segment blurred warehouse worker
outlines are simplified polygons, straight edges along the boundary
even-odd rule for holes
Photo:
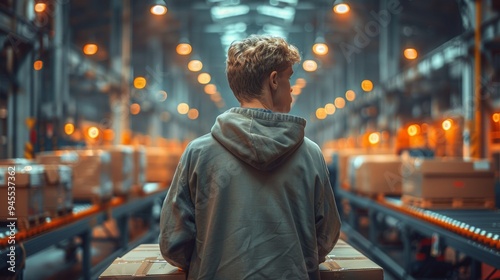
[[[319,279],[318,266],[332,249],[339,238],[340,220],[322,153],[316,144],[304,136],[305,120],[296,116],[288,115],[292,103],[290,79],[293,73],[292,66],[300,61],[298,50],[281,38],[253,35],[241,41],[235,42],[229,47],[226,71],[229,85],[242,107],[230,109],[218,117],[210,133],[192,141],[186,149],[178,166],[162,209],[159,241],[162,254],[168,262],[188,272],[188,279]]]

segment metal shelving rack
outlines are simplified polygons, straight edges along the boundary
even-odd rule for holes
[[[79,213],[87,214],[74,219],[69,218],[71,221],[61,226],[46,230],[32,235],[19,242],[16,241],[16,265],[24,263],[27,258],[53,245],[57,245],[62,241],[78,237],[81,239],[79,245],[82,251],[81,265],[83,279],[95,279],[111,264],[113,260],[129,251],[140,244],[155,241],[159,233],[157,222],[153,220],[154,216],[152,214],[156,202],[160,202],[166,195],[167,189],[160,189],[148,193],[143,196],[133,197],[127,199],[121,198],[114,198],[109,202],[99,205],[78,206],[82,209]],[[91,255],[92,229],[110,219],[116,220],[117,226],[119,231],[119,235],[115,241],[117,245],[114,251],[103,260],[96,265],[92,266]],[[145,234],[133,240],[129,240],[128,222],[135,213],[151,213],[148,216],[149,229]],[[7,255],[8,247],[0,248],[0,270],[6,267],[8,259]],[[16,275],[18,279],[22,279],[24,267],[19,267],[20,271]],[[36,227],[29,232],[37,232]],[[69,217],[63,217],[65,220]]]

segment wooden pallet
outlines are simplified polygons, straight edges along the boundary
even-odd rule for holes
[[[404,195],[400,198],[405,205],[413,206],[426,209],[495,209],[495,200],[491,198],[428,198],[424,198],[416,197],[409,195]]]

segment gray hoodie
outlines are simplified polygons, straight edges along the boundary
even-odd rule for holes
[[[332,249],[339,237],[340,221],[323,156],[318,146],[304,135],[305,120],[288,114],[270,113],[259,110],[242,108],[232,108],[219,116],[210,133],[194,140],[187,147],[179,163],[161,212],[159,241],[162,254],[168,262],[187,271],[190,279],[319,279],[318,265]]]

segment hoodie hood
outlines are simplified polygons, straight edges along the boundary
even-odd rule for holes
[[[292,115],[277,113],[270,113],[259,110],[246,108],[232,108],[217,117],[217,120],[212,128],[211,133],[215,139],[225,147],[228,151],[241,160],[260,170],[270,170],[277,167],[301,145],[304,139],[304,131],[306,123],[305,119]]]

